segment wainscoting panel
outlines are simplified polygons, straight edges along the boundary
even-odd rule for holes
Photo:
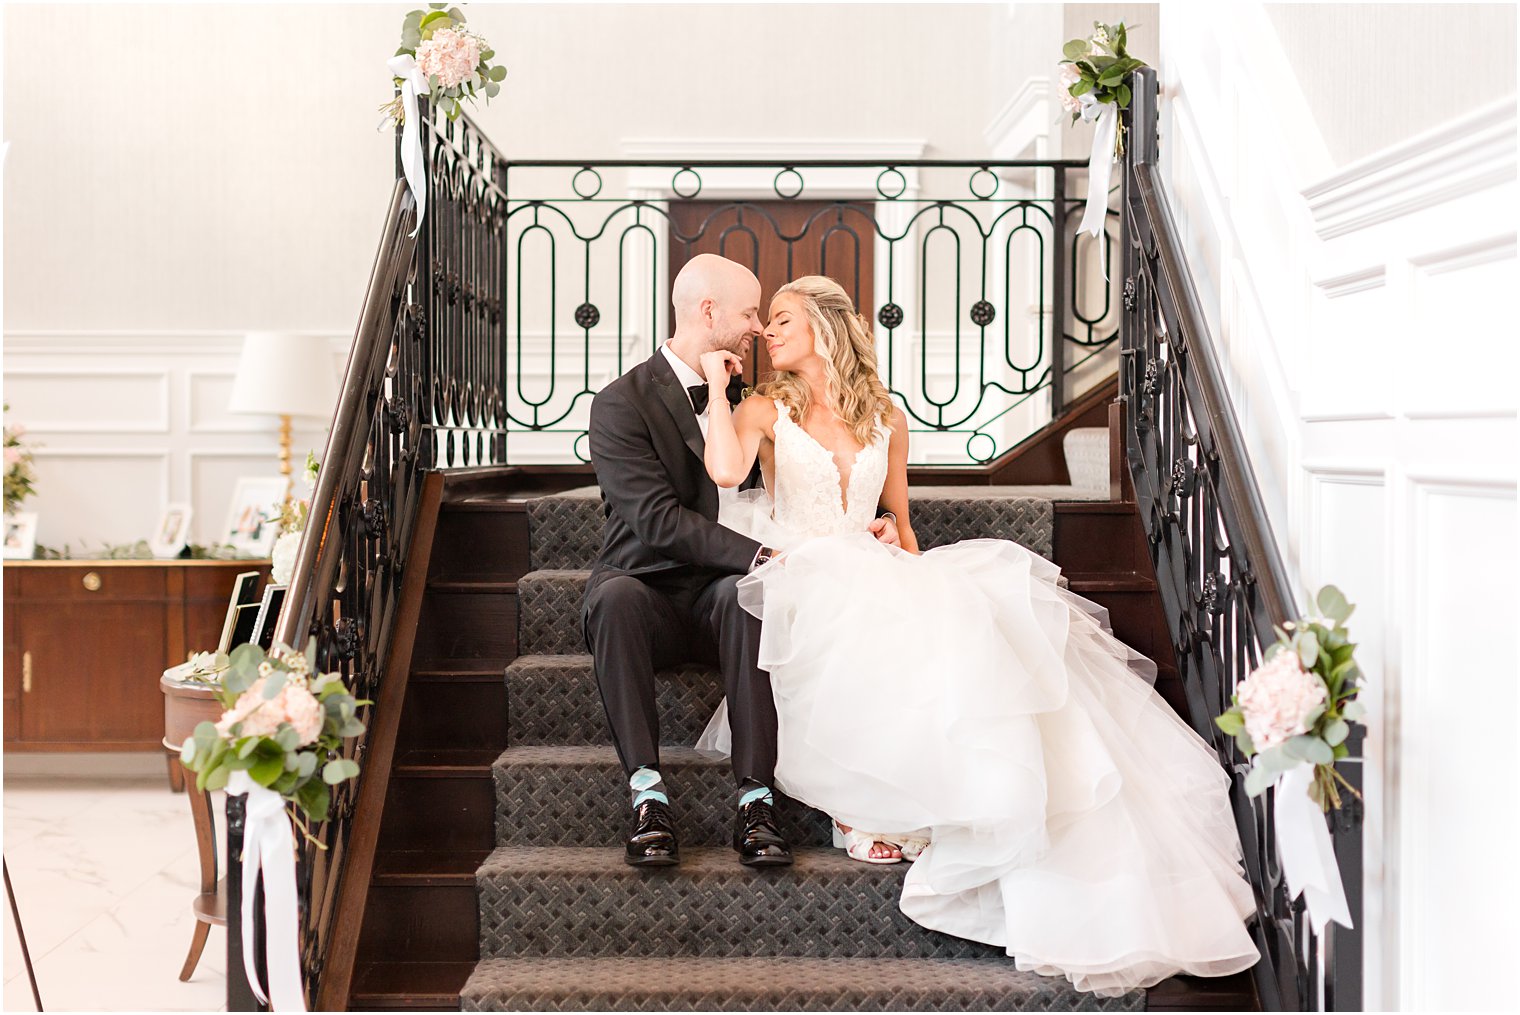
[[[19,333],[5,335],[4,381],[8,424],[24,424],[35,455],[38,492],[22,509],[39,513],[38,542],[53,549],[68,545],[73,553],[149,538],[166,503],[189,502],[193,507],[191,541],[208,544],[218,536],[238,477],[277,475],[277,417],[236,415],[226,411],[242,339],[238,333],[151,333],[122,331]],[[323,453],[327,421],[297,420],[293,435],[293,465],[299,473],[308,449]],[[350,343],[349,337],[311,336],[328,344],[335,378],[340,376]]]
[[[1367,680],[1364,966],[1367,1010],[1490,1009],[1503,1003],[1477,969],[1502,967],[1508,905],[1520,890],[1511,848],[1518,835],[1514,809],[1483,772],[1510,772],[1516,701],[1516,489],[1520,439],[1511,300],[1515,282],[1516,104],[1513,96],[1468,111],[1447,124],[1343,167],[1333,165],[1262,3],[1244,2],[1212,8],[1210,18],[1164,18],[1162,25],[1161,159],[1167,197],[1181,226],[1203,304],[1227,360],[1226,377],[1284,559],[1302,595],[1333,581],[1359,606],[1350,623]]]

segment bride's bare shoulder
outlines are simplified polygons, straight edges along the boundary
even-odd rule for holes
[[[736,426],[752,426],[758,428],[768,437],[773,438],[774,426],[779,412],[772,397],[759,394],[752,394],[741,402],[735,412]]]

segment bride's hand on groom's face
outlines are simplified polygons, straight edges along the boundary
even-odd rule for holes
[[[891,518],[883,516],[875,519],[867,529],[881,542],[893,546],[901,546],[900,538],[895,524]]]
[[[742,372],[743,366],[742,358],[735,354],[724,350],[715,350],[701,354],[699,361],[704,377],[708,384],[726,388],[731,376],[736,376]]]

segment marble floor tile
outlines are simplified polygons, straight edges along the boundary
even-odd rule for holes
[[[61,778],[31,766],[23,775],[12,773],[8,757],[4,799],[4,848],[45,1006],[50,1010],[219,1011],[225,1004],[225,931],[214,927],[193,979],[183,984],[177,978],[195,928],[190,904],[199,887],[199,867],[187,797],[171,793],[161,775],[140,773],[128,778],[93,778],[72,770]],[[28,1011],[34,1007],[12,921],[7,910],[4,949],[4,1009]]]

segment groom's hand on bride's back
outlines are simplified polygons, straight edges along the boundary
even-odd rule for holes
[[[877,518],[868,526],[868,530],[874,535],[879,542],[894,546],[901,546],[900,538],[893,518],[886,515]]]

